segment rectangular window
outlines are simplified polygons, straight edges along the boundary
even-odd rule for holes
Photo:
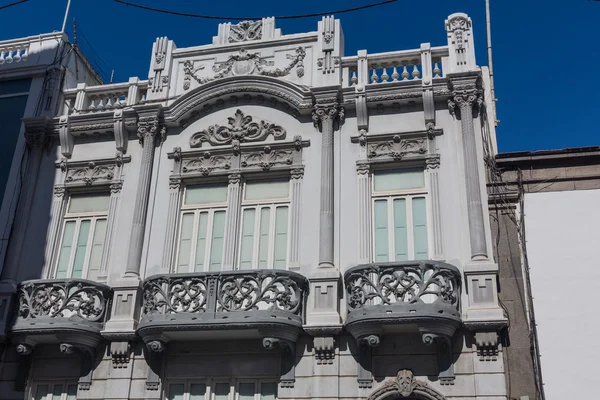
[[[35,384],[32,389],[30,399],[33,400],[76,400],[77,392],[77,382],[52,382],[44,382]]]
[[[212,379],[208,380],[180,380],[168,382],[165,400],[277,400],[277,383],[273,381],[266,381],[254,379],[237,379],[231,380]]]
[[[226,216],[227,184],[205,184],[201,185],[186,186],[185,190],[184,199],[181,213],[179,233],[179,243],[176,264],[176,272],[180,273],[191,272],[220,271],[223,254],[223,246]]]
[[[244,185],[244,194],[242,202],[241,219],[238,259],[238,269],[268,268],[285,269],[287,265],[289,231],[289,209],[290,203],[289,192],[290,188],[289,179],[274,179],[266,180],[247,181]]]
[[[374,171],[373,176],[373,189],[372,193],[373,209],[373,257],[375,262],[400,261],[428,259],[427,195],[425,186],[424,173],[423,169],[404,169],[402,170],[394,170]]]
[[[58,250],[58,257],[55,275],[55,279],[76,278],[96,280],[100,269],[102,254],[106,237],[107,218],[110,199],[109,194],[99,193],[89,193],[87,194],[74,194],[70,196],[66,212],[63,221],[62,234]]]

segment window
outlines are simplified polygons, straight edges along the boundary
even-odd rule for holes
[[[58,254],[58,259],[55,278],[59,279],[70,278],[83,278],[93,280],[97,279],[102,257],[106,234],[107,218],[110,196],[103,193],[89,193],[87,194],[74,194],[70,197],[64,219]]]
[[[401,170],[389,170],[375,171],[373,175],[373,190],[372,194],[373,208],[373,230],[374,261],[378,262],[428,259],[427,197],[424,178],[424,173],[422,169],[403,169]]]
[[[241,220],[241,227],[239,243],[239,256],[238,269],[273,268],[286,269],[287,263],[289,212],[289,179],[274,179],[266,181],[247,181],[244,186],[244,196],[242,201]]]
[[[247,379],[232,380],[224,379],[213,379],[204,381],[187,380],[175,381],[169,383],[166,395],[166,400],[277,400],[277,383],[273,381],[267,381]]]
[[[205,184],[204,185],[186,186],[180,220],[179,245],[176,263],[176,272],[180,273],[189,272],[220,271],[222,262],[227,200],[227,184]]]
[[[75,400],[77,396],[77,382],[45,382],[36,384],[32,389],[32,394],[30,398],[33,400]]]

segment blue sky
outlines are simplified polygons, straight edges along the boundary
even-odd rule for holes
[[[496,93],[500,123],[497,134],[500,151],[534,150],[596,145],[600,145],[600,136],[594,115],[600,107],[598,94],[594,90],[600,86],[600,55],[599,44],[600,3],[584,0],[491,0]],[[106,71],[115,70],[115,81],[126,81],[129,76],[147,77],[152,43],[159,36],[169,36],[179,48],[210,43],[220,21],[169,16],[127,7],[109,0],[73,0],[67,31],[72,39],[72,18],[76,17],[79,41],[86,54]],[[487,65],[485,25],[485,0],[399,0],[395,3],[372,9],[340,15],[345,36],[346,55],[356,54],[358,49],[367,49],[369,53],[417,48],[421,42],[431,42],[433,46],[446,44],[444,21],[449,14],[459,11],[468,13],[474,21],[476,52],[479,65]],[[130,0],[145,5],[187,12],[217,15],[250,16],[288,15],[341,9],[370,3],[375,0],[285,1],[264,1]],[[60,30],[67,0],[31,0],[26,3],[0,11],[0,40]],[[318,17],[294,20],[278,20],[277,25],[284,34],[316,30]],[[14,0],[0,0],[1,6]],[[92,51],[81,34],[92,44]]]

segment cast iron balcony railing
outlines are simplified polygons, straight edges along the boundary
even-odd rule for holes
[[[369,337],[370,341],[377,341],[390,325],[416,324],[422,334],[441,334],[451,337],[456,329],[461,324],[460,309],[460,272],[455,266],[435,261],[415,261],[413,262],[378,263],[357,266],[346,271],[344,278],[346,290],[348,311],[345,328],[357,339]]]
[[[11,330],[16,342],[23,345],[17,348],[24,352],[30,351],[32,346],[40,342],[66,342],[77,345],[95,346],[100,340],[100,331],[102,330],[112,292],[110,287],[99,283],[80,279],[68,279],[64,280],[32,280],[23,282],[18,288],[18,308],[15,320]]]
[[[308,283],[306,278],[296,273],[280,270],[246,270],[217,273],[166,274],[149,277],[143,284],[143,299],[142,314],[138,332],[151,349],[160,351],[165,341],[177,340],[177,331],[214,331],[216,339],[222,335],[218,332],[246,329],[257,330],[264,339],[266,348],[272,338],[295,342],[302,328]],[[201,338],[211,338],[211,334],[204,334]]]

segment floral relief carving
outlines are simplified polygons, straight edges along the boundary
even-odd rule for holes
[[[219,155],[213,155],[209,152],[205,152],[203,156],[198,158],[185,159],[183,160],[182,171],[185,173],[189,173],[198,172],[205,176],[216,170],[227,170],[231,168],[231,156]]]
[[[274,150],[269,146],[265,146],[263,150],[259,152],[253,152],[242,156],[241,166],[245,168],[255,166],[259,167],[265,171],[270,170],[273,166],[280,165],[291,165],[293,162],[292,150]]]
[[[422,398],[430,400],[446,400],[444,396],[431,387],[425,382],[415,379],[412,370],[400,370],[395,378],[387,381],[370,395],[367,400],[381,400],[387,398],[391,398],[398,397],[402,398],[413,397]]]
[[[241,42],[255,40],[260,40],[262,37],[262,21],[243,21],[235,25],[231,25],[230,30],[230,34],[228,40],[231,43]]]
[[[283,127],[261,120],[257,122],[250,116],[245,115],[242,111],[238,109],[233,117],[228,117],[228,125],[213,125],[208,128],[193,135],[190,140],[190,147],[201,147],[204,142],[214,145],[223,145],[230,144],[235,140],[242,142],[251,142],[264,140],[267,136],[271,135],[277,140],[285,139],[286,131]]]
[[[269,61],[264,58],[257,52],[249,52],[245,49],[240,49],[238,54],[232,55],[224,62],[214,64],[212,68],[215,75],[206,77],[199,77],[196,73],[201,70],[206,69],[204,65],[196,66],[194,61],[189,60],[184,62],[184,91],[190,88],[191,79],[193,79],[201,85],[211,81],[229,76],[242,75],[258,75],[274,77],[282,77],[288,75],[295,66],[298,78],[304,76],[304,68],[303,61],[306,55],[306,50],[302,47],[298,47],[293,54],[287,54],[286,58],[291,61],[283,69],[277,68],[274,69],[268,68],[274,65],[274,61]]]
[[[89,162],[87,166],[79,168],[68,170],[66,179],[64,180],[68,183],[73,183],[82,182],[86,185],[91,185],[95,182],[100,180],[109,181],[113,179],[114,175],[115,165],[98,166],[93,162]]]
[[[421,138],[413,139],[401,139],[400,135],[394,135],[392,140],[370,145],[368,147],[368,159],[384,157],[390,157],[396,160],[400,160],[409,155],[422,155],[427,153],[425,139]]]

